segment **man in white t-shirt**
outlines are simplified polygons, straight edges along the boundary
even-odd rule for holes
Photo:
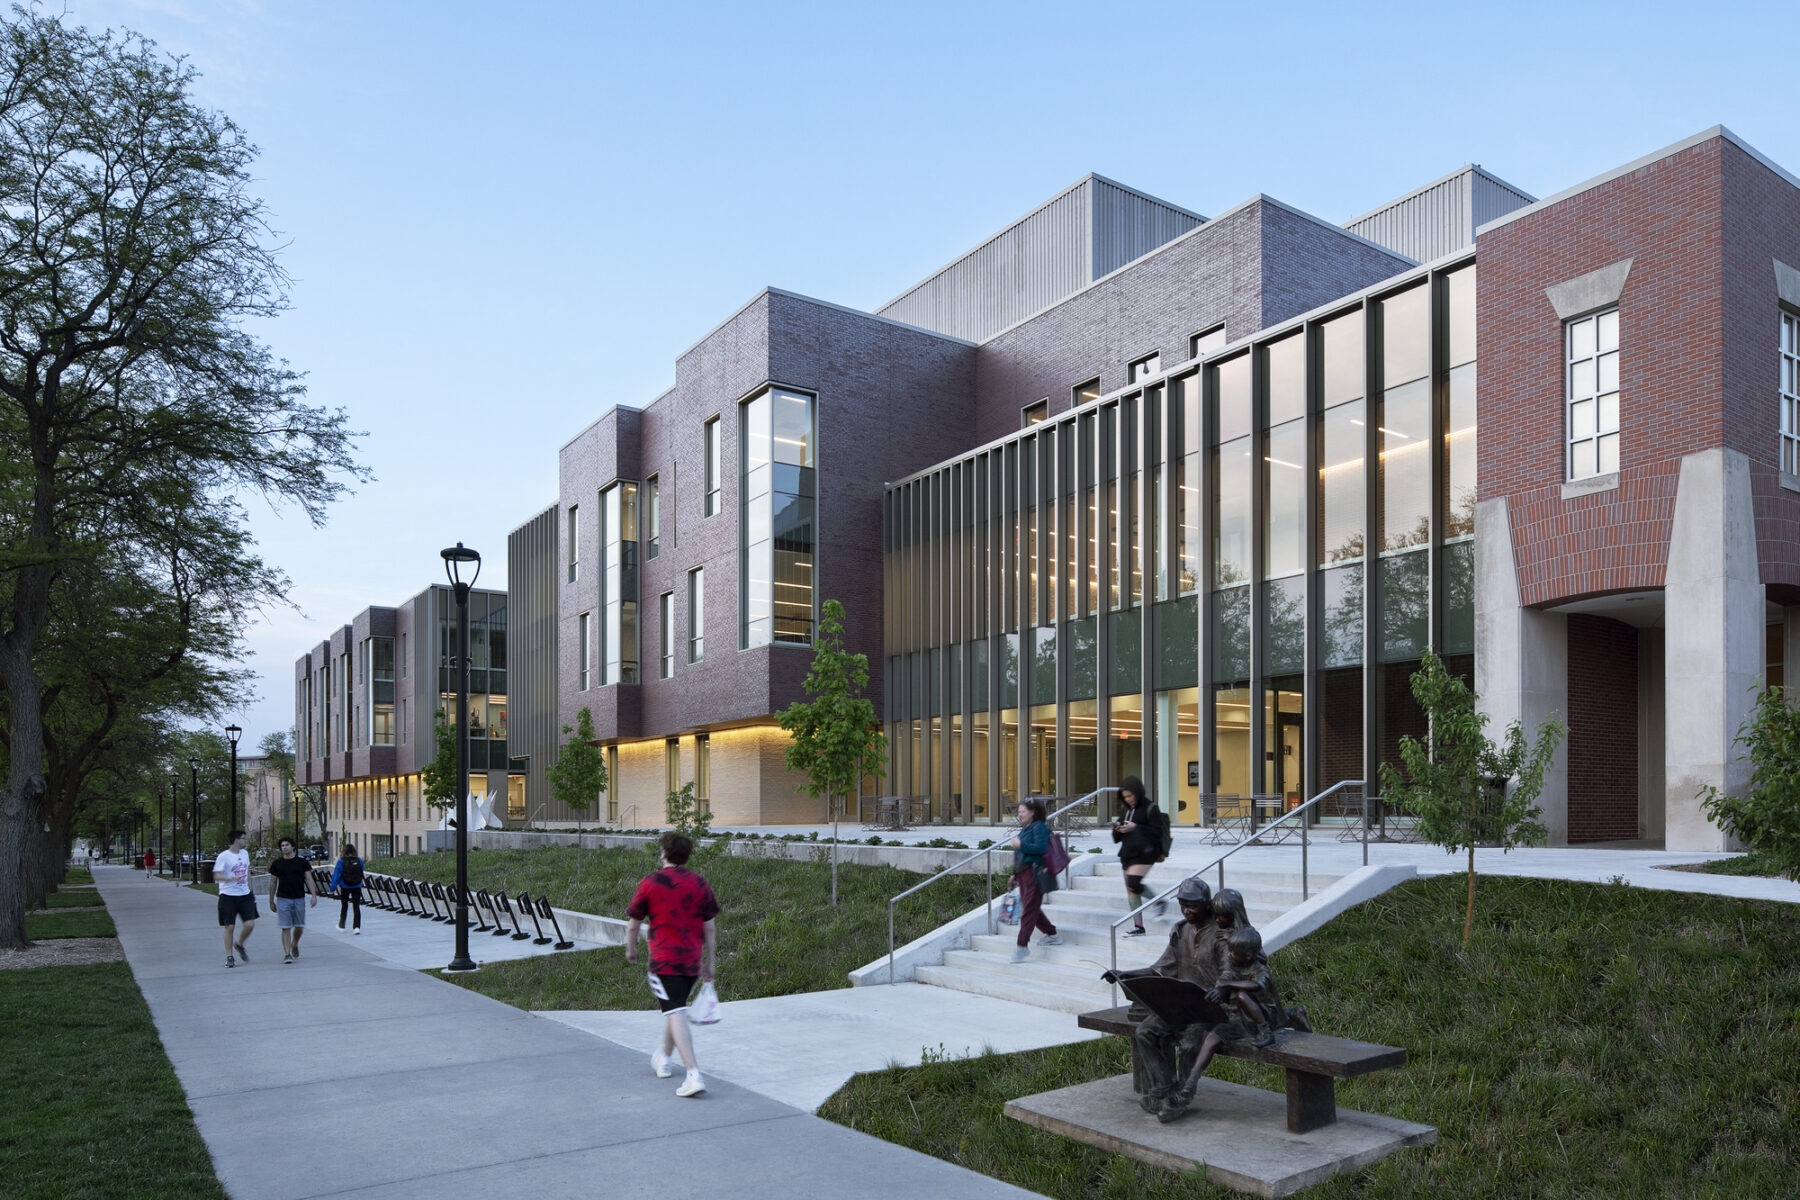
[[[227,968],[235,967],[237,957],[248,964],[250,960],[245,944],[259,915],[249,882],[250,864],[246,850],[247,836],[244,830],[232,830],[230,836],[229,847],[218,855],[213,866],[213,877],[218,887],[218,921],[223,934]],[[242,933],[236,933],[237,921],[242,918]]]

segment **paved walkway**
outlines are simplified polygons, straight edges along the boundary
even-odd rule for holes
[[[299,963],[283,966],[274,921],[264,918],[249,942],[253,963],[226,970],[211,895],[145,878],[131,867],[101,867],[94,871],[135,976],[229,1195],[260,1200],[359,1195],[439,1200],[659,1195],[665,1192],[779,1200],[795,1196],[1003,1198],[1029,1193],[828,1122],[715,1075],[705,1096],[683,1100],[648,1068],[647,1045],[628,1048],[506,1005],[378,956],[393,921],[437,930],[447,960],[452,933],[444,925],[366,911],[362,938],[336,935],[335,906],[319,905]]]

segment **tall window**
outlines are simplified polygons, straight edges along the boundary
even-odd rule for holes
[[[704,516],[712,516],[719,512],[721,505],[720,481],[722,475],[719,418],[715,417],[706,422],[703,429],[705,466],[704,473]]]
[[[704,656],[704,568],[694,568],[688,572],[688,603],[689,615],[688,662],[699,663]]]
[[[571,505],[568,511],[567,534],[567,580],[574,583],[578,578],[579,514],[578,506]]]
[[[1568,478],[1574,480],[1618,471],[1619,395],[1618,312],[1616,308],[1568,322],[1566,329]]]
[[[578,615],[578,650],[579,656],[578,679],[578,690],[586,691],[590,686],[590,665],[592,660],[591,623],[591,613],[584,612]]]
[[[674,737],[665,740],[665,782],[666,792],[670,794],[678,792],[681,787],[679,740]]]
[[[626,481],[612,485],[601,493],[600,531],[601,571],[600,685],[638,683],[638,644],[637,483]]]
[[[673,675],[674,654],[673,623],[674,616],[672,592],[665,592],[659,596],[659,620],[660,678],[667,679]]]
[[[391,746],[395,744],[395,695],[394,640],[390,637],[371,637],[364,642],[368,658],[369,697],[368,710],[371,715],[370,744],[378,746]]]
[[[1785,311],[1781,315],[1780,345],[1781,419],[1781,453],[1782,471],[1800,476],[1800,316]]]
[[[745,402],[740,409],[741,474],[740,478],[741,646],[745,649],[774,642],[807,643],[811,641],[814,604],[813,570],[815,481],[813,444],[813,398],[809,395],[773,387]]]
[[[710,811],[710,739],[708,734],[703,733],[696,736],[696,756],[695,785],[696,799],[702,802],[702,811]]]
[[[646,481],[645,514],[645,560],[658,557],[660,536],[660,485],[658,476],[653,475]]]
[[[1127,382],[1134,383],[1157,373],[1160,369],[1160,353],[1152,353],[1132,362],[1128,365]]]

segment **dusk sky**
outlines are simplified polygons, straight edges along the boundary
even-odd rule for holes
[[[291,577],[293,608],[271,611],[245,638],[261,696],[236,718],[249,745],[292,722],[292,661],[367,605],[395,605],[444,576],[437,550],[460,540],[484,554],[481,585],[504,586],[506,534],[555,499],[557,448],[616,402],[642,406],[672,384],[675,358],[768,284],[864,310],[877,307],[1091,171],[1209,216],[1260,193],[1341,223],[1472,161],[1541,197],[1721,123],[1791,172],[1800,173],[1800,125],[1792,99],[1794,4],[1288,5],[985,3],[704,5],[67,0],[68,22],[137,29],[200,70],[198,99],[229,114],[263,150],[256,172],[294,278],[291,311],[255,331],[309,378],[311,402],[346,410],[373,480],[334,508],[324,529],[250,498],[248,515],[265,557]]]

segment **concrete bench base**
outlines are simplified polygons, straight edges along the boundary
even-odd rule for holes
[[[1406,1147],[1428,1145],[1437,1140],[1436,1128],[1342,1108],[1332,1124],[1302,1135],[1284,1129],[1282,1095],[1261,1089],[1204,1078],[1185,1117],[1166,1126],[1139,1107],[1130,1074],[1022,1098],[1005,1104],[1005,1115],[1037,1128],[1173,1171],[1203,1171],[1212,1183],[1263,1197],[1282,1197],[1368,1165]]]

